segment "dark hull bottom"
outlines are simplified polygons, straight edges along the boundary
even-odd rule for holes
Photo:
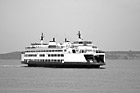
[[[28,64],[29,67],[48,67],[61,68],[98,68],[102,65],[105,65],[105,63],[84,63],[80,62],[82,63],[78,62],[68,62],[64,63],[52,62],[38,62],[30,61],[28,62],[22,61],[23,64]]]

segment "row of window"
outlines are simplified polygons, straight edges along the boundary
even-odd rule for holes
[[[48,57],[64,57],[64,54],[48,54]],[[28,57],[37,57],[37,54],[26,54],[23,56]],[[39,57],[45,57],[45,54],[39,54]]]
[[[64,54],[48,54],[48,57],[64,57]]]
[[[27,52],[63,52],[63,50],[38,50],[32,51],[34,50],[30,51],[24,51]]]
[[[23,56],[28,57],[36,57],[38,55],[36,54],[26,54]]]
[[[75,41],[74,44],[91,44],[93,43],[89,41],[85,41],[83,42],[84,41],[78,42],[80,41]]]
[[[84,53],[89,52],[93,52],[93,50],[80,50],[79,53]]]
[[[43,62],[61,62],[65,60],[63,59],[26,59],[23,61],[30,61]]]

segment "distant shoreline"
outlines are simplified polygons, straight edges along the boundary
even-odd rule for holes
[[[140,51],[106,51],[106,60],[140,60]],[[9,60],[7,59],[14,60],[20,60],[21,58],[21,51],[14,51],[16,52],[12,52],[1,54],[0,55],[0,59],[6,59]]]
[[[107,59],[110,60],[108,59],[113,60],[140,60],[140,51],[106,51],[106,59]]]
[[[21,58],[21,51],[14,51],[16,52],[12,52],[0,54],[0,59],[5,59],[10,60],[8,59],[13,60],[20,60]]]

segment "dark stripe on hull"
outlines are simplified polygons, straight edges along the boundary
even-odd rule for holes
[[[25,61],[20,62],[24,64],[28,64],[28,66],[32,67],[30,66],[35,67],[52,67],[65,68],[98,68],[102,65],[105,65],[105,63],[89,63],[75,62],[67,62],[63,63],[59,62],[50,62],[36,61],[27,61],[29,62]]]

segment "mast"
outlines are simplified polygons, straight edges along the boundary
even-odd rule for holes
[[[41,42],[41,44],[43,44],[44,36],[42,32],[40,40]]]
[[[80,31],[78,31],[78,35],[77,33],[79,41],[81,41],[82,40]]]

